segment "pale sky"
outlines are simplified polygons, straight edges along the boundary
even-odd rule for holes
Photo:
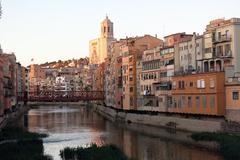
[[[114,25],[114,33],[116,39],[139,35],[138,36],[146,34],[157,35],[161,38],[166,35],[181,32],[191,33],[196,32],[202,34],[206,26],[210,20],[224,17],[227,19],[233,17],[240,17],[240,0],[2,0],[2,6],[3,14],[0,23],[0,43],[4,52],[15,52],[17,59],[25,66],[30,64],[33,57],[35,63],[39,63],[61,59],[64,60],[75,58],[86,57],[89,53],[89,40],[99,37],[100,33],[100,23],[105,17],[107,13]]]

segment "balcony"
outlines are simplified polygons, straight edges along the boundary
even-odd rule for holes
[[[232,51],[230,50],[224,53],[225,52],[217,52],[213,53],[213,58],[232,58]]]
[[[4,88],[8,89],[12,89],[13,87],[12,81],[8,78],[4,78],[4,85],[3,83]]]
[[[215,44],[227,42],[231,42],[232,39],[231,36],[222,35],[221,37],[215,38],[212,39],[212,43]]]

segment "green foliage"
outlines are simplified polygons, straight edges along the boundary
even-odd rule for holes
[[[223,155],[226,160],[235,160],[240,159],[240,136],[238,135],[234,135],[223,133],[212,133],[204,132],[202,133],[195,133],[191,136],[194,140],[199,141],[213,141],[218,142],[220,146],[219,150],[222,155]]]
[[[92,144],[90,147],[86,148],[81,147],[73,148],[68,148],[68,147],[63,150],[60,151],[60,155],[62,159],[70,160],[75,158],[73,157],[75,157],[79,160],[128,160],[128,159],[120,149],[113,145],[108,145],[99,147],[95,144]]]
[[[15,139],[19,140],[28,139],[34,139],[43,138],[47,136],[46,134],[33,133],[22,130],[24,129],[18,128],[4,128],[0,133],[0,141],[5,140],[11,140]]]
[[[11,140],[7,143],[4,143],[0,145],[0,151],[1,159],[6,160],[52,160],[51,156],[44,155],[43,148],[43,143],[41,139],[38,138],[46,137],[47,135],[45,134],[31,133],[23,130],[19,128],[4,128],[0,133],[0,141],[5,140]],[[16,141],[10,141],[12,140],[18,140]]]

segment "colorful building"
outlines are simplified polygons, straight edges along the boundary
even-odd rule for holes
[[[168,106],[167,112],[180,113],[197,114],[221,116],[225,115],[225,89],[224,82],[225,84],[224,76],[224,72],[211,72],[207,73],[193,74],[177,76],[172,77],[172,99]]]
[[[233,121],[240,122],[240,100],[239,96],[240,92],[240,74],[238,73],[237,73],[232,77],[228,77],[228,79],[226,83],[225,84],[226,102],[226,118],[231,121]]]
[[[188,37],[178,42],[175,46],[175,51],[174,66],[175,74],[187,74],[193,72],[202,72],[202,62],[201,62],[203,54],[203,38],[195,33],[193,33],[192,37]]]
[[[105,63],[101,63],[101,65],[100,63],[94,71],[93,74],[93,90],[96,91],[103,91],[104,89],[104,75],[105,77],[104,73],[105,67]]]
[[[0,55],[0,113],[0,117],[3,116],[4,112],[4,93],[3,84],[4,80],[3,82],[4,77],[3,68],[3,57]],[[3,53],[0,53],[1,54]]]
[[[41,66],[36,64],[32,64],[30,67],[29,76],[29,90],[30,94],[32,94],[36,93],[40,91],[40,87],[42,82],[46,77],[46,75],[45,71]]]
[[[204,72],[215,71],[222,71],[228,67],[234,67],[234,72],[239,72],[240,70],[240,47],[239,43],[240,39],[240,19],[238,18],[232,18],[227,20],[223,19],[219,19],[211,21],[210,20],[210,24],[207,25],[206,30],[203,35],[204,43],[204,53],[202,61],[203,65],[203,68]]]
[[[163,41],[157,38],[158,37],[153,37],[149,35],[145,35],[145,36],[133,38],[128,39],[126,43],[122,47],[121,45],[122,65],[123,86],[123,108],[128,110],[131,109],[137,109],[137,77],[138,79],[137,72],[137,63],[141,58],[144,51],[149,49],[154,48],[163,44]]]
[[[16,85],[17,87],[16,68],[16,58],[14,54],[13,53],[11,54],[2,54],[0,55],[3,61],[3,91],[4,95],[3,100],[4,110],[5,114],[6,112],[11,110],[13,106],[15,106],[17,102],[17,90]]]

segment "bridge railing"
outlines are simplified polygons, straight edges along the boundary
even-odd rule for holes
[[[103,100],[104,100],[104,91],[43,91],[39,92],[30,92],[18,93],[18,100],[21,101],[39,101],[52,102],[56,101],[65,102],[71,102],[84,101]]]

